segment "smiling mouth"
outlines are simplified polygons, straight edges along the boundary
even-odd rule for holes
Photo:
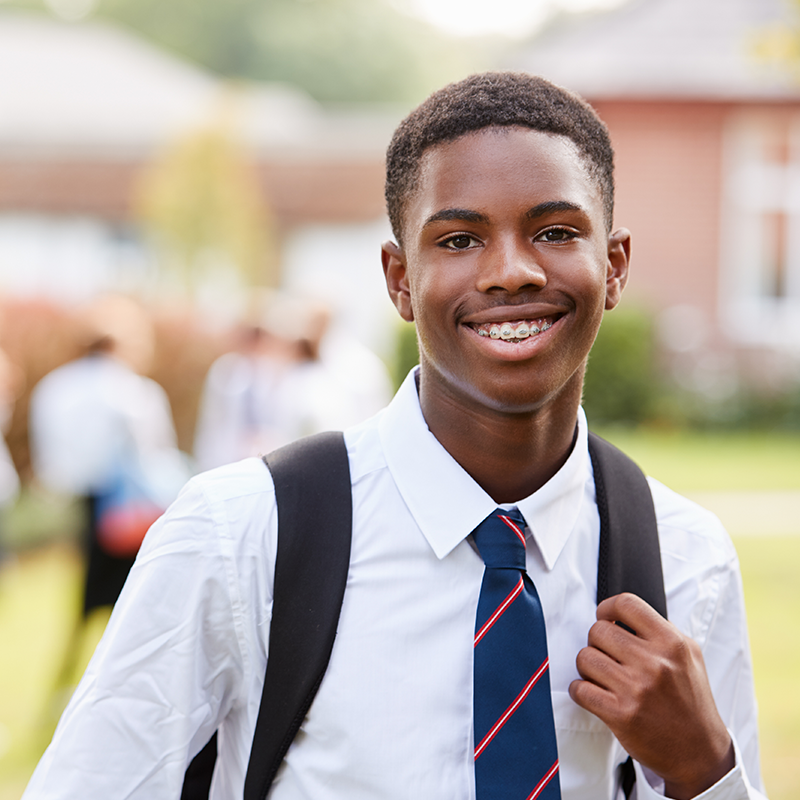
[[[499,339],[513,344],[520,342],[544,332],[550,328],[555,321],[555,317],[544,317],[533,320],[508,321],[500,323],[489,323],[471,326],[480,336],[495,339]]]

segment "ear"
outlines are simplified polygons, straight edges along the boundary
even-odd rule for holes
[[[382,264],[387,288],[391,299],[402,319],[411,323],[414,319],[408,280],[405,255],[402,249],[394,242],[388,241],[383,244],[381,248]]]
[[[629,271],[630,249],[630,232],[624,228],[620,228],[609,235],[608,244],[608,252],[605,309],[612,310],[619,302],[624,288],[627,282]]]

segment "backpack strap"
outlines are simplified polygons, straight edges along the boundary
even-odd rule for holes
[[[597,603],[622,592],[630,592],[639,596],[666,618],[667,612],[657,524],[651,492],[643,472],[628,456],[605,440],[589,432],[589,450],[594,472],[597,505],[600,518],[600,539],[598,559]]]
[[[597,597],[598,606],[605,598],[624,592],[630,592],[639,596],[666,618],[667,611],[656,516],[651,493],[644,473],[627,455],[597,435],[589,432],[588,446],[593,468],[596,491],[596,501],[600,518],[600,539],[598,556]],[[630,798],[636,778],[633,762],[630,756],[621,766],[621,784],[626,798]]]
[[[299,729],[323,678],[333,646],[349,568],[352,521],[352,495],[348,457],[342,432],[327,432],[299,440],[263,457],[274,478],[279,531],[274,583],[272,620],[269,641],[269,655],[262,696],[244,788],[244,800],[264,800],[280,765]]]

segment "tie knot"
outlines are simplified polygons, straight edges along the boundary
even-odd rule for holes
[[[492,568],[509,568],[522,570],[526,568],[524,520],[517,508],[510,511],[497,509],[478,525],[473,532],[474,541],[486,566]]]

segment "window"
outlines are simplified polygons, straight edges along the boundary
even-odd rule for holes
[[[723,158],[724,182],[722,200],[720,287],[721,319],[727,334],[735,341],[746,344],[777,346],[800,351],[800,116],[765,114],[742,115],[732,120],[726,131]]]

